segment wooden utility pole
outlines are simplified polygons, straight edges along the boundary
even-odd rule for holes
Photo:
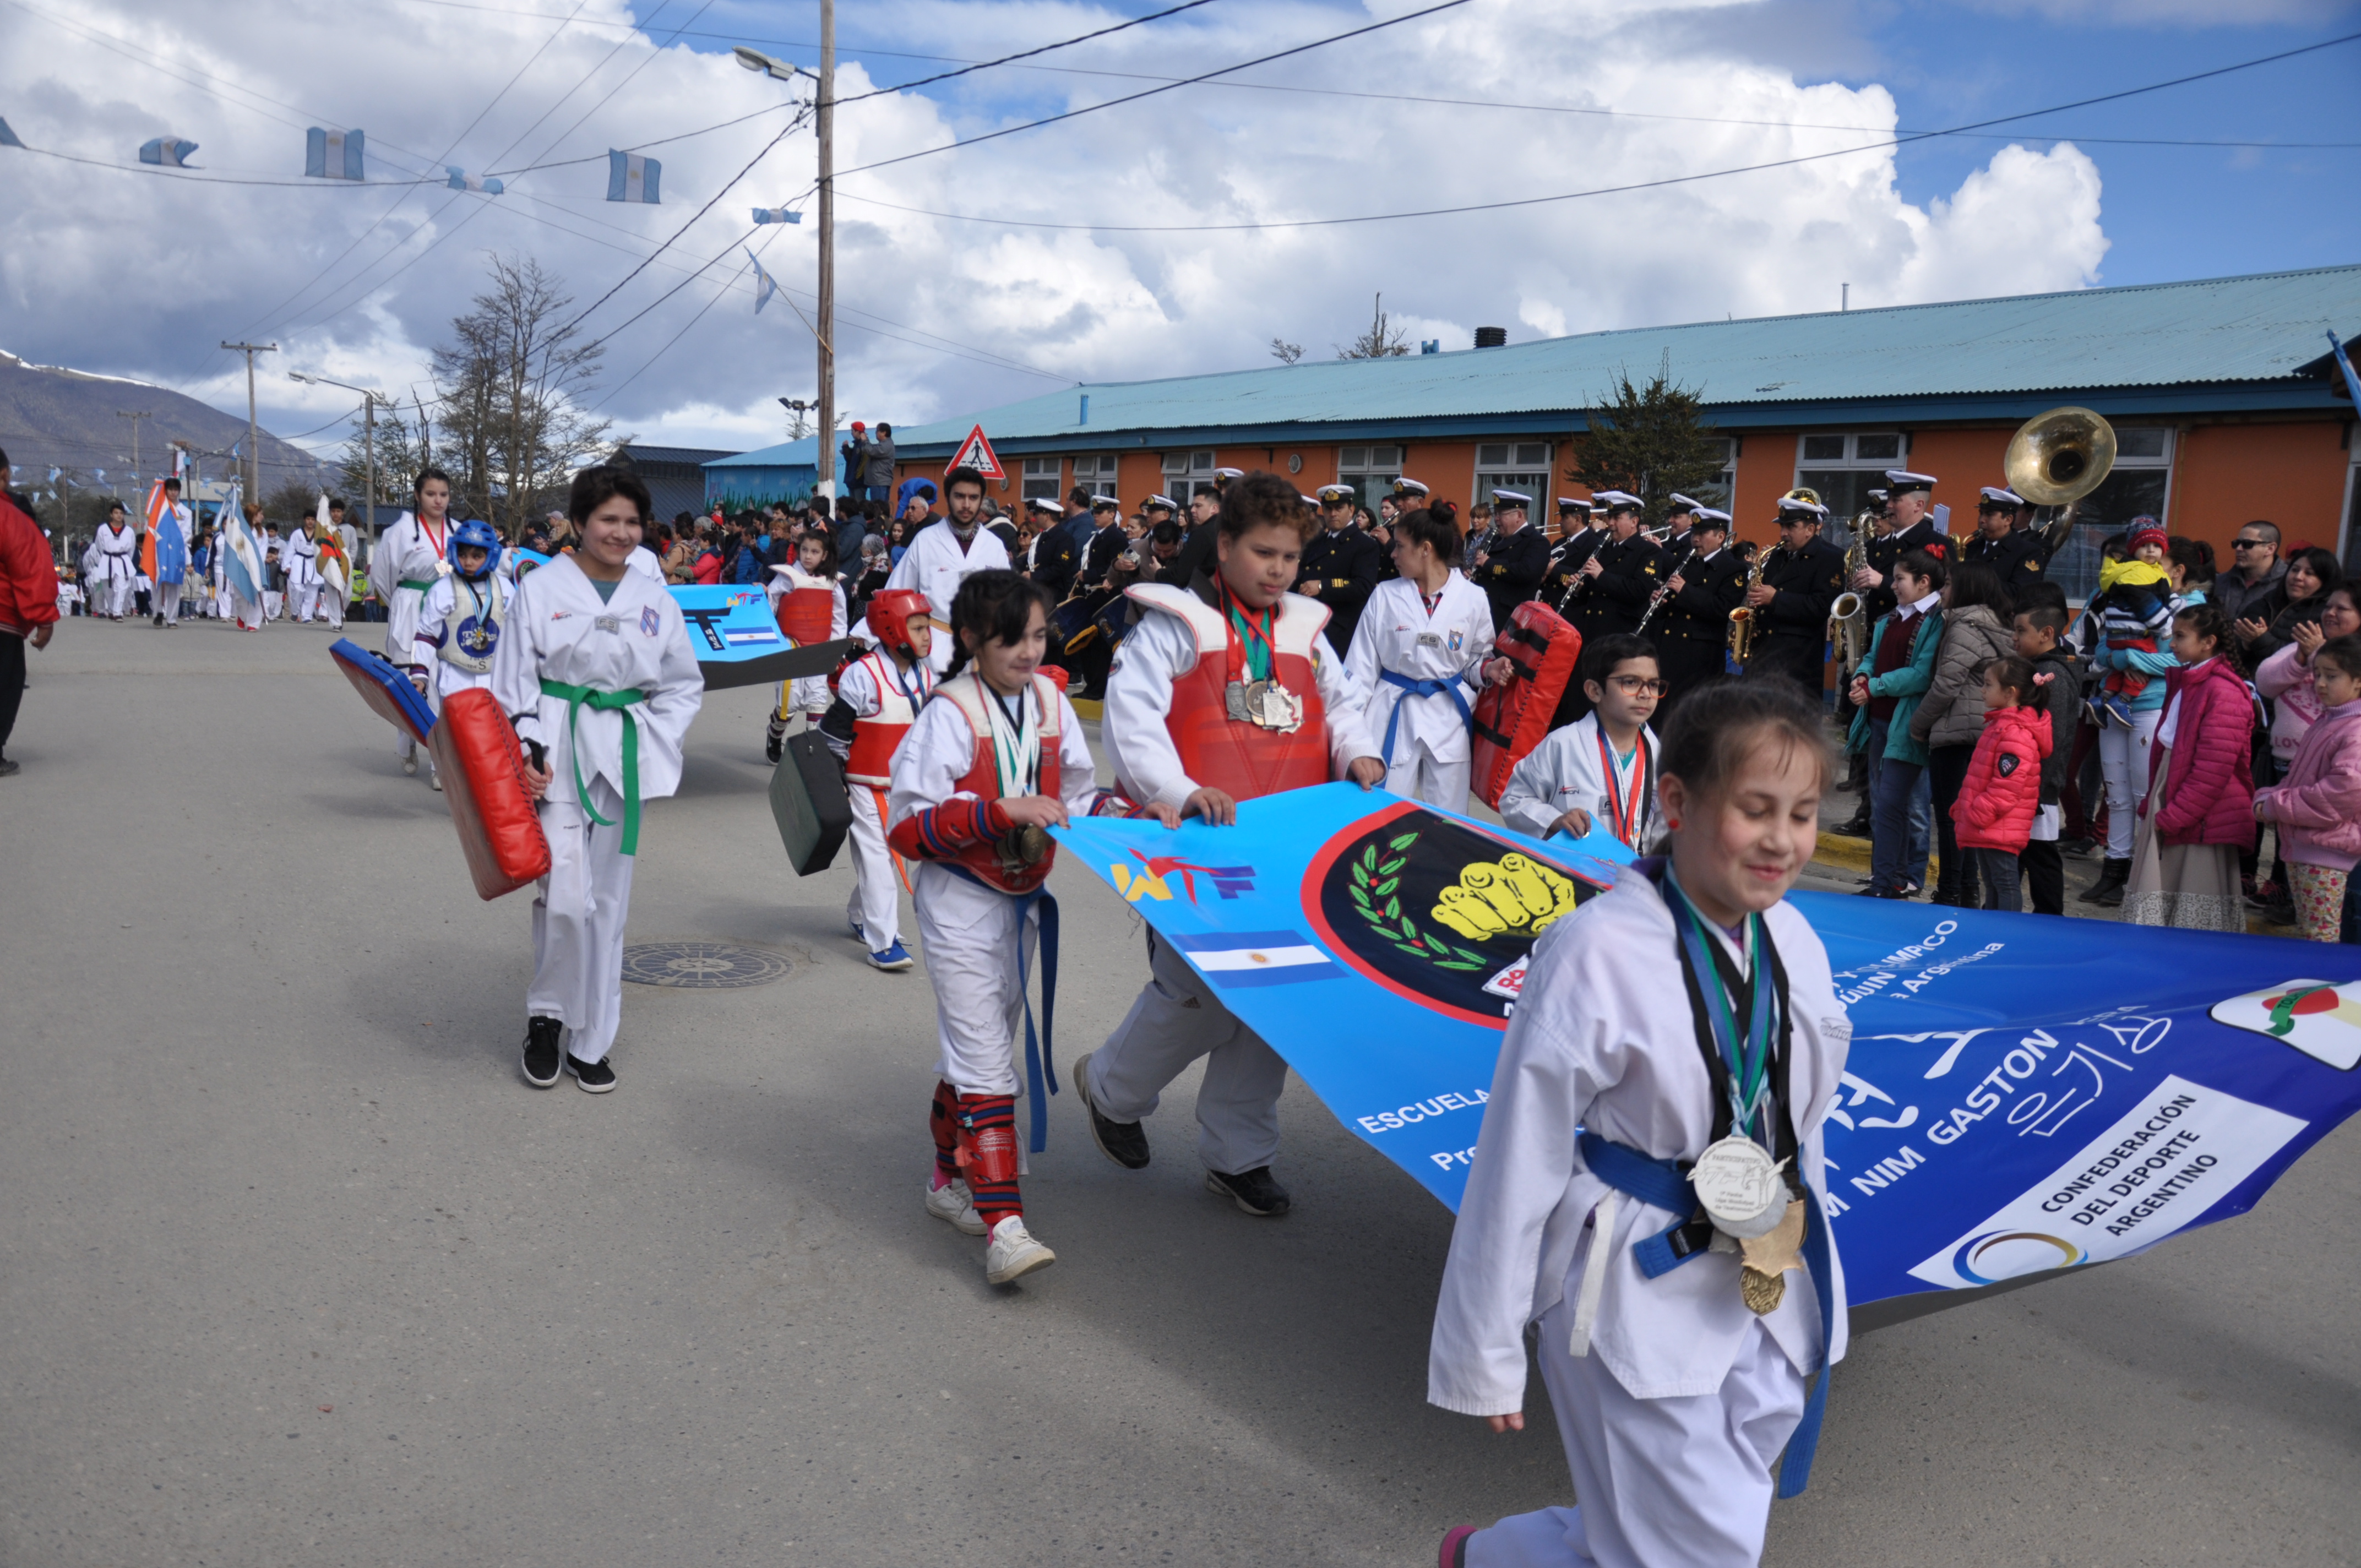
[[[139,451],[140,445],[140,422],[156,417],[151,411],[116,411],[116,417],[127,419],[132,422],[133,460],[133,472],[136,477],[141,477]]]
[[[817,478],[821,495],[833,491],[835,408],[833,335],[834,268],[832,133],[835,66],[834,0],[820,0],[820,63],[816,115],[818,229],[817,338],[818,342]],[[850,484],[858,484],[860,476],[850,476]]]
[[[250,476],[247,498],[258,502],[260,494],[258,434],[254,356],[258,352],[277,352],[277,344],[259,345],[244,343],[225,343],[220,346],[226,350],[242,352],[247,356],[249,398],[249,433],[247,443]]]

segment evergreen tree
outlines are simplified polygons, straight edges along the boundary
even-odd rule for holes
[[[1702,402],[1697,393],[1671,381],[1668,354],[1649,383],[1637,387],[1626,371],[1620,372],[1605,403],[1590,411],[1588,433],[1576,444],[1567,475],[1594,491],[1618,489],[1640,497],[1646,506],[1642,526],[1652,526],[1663,519],[1670,495],[1679,491],[1695,496],[1715,485],[1725,464],[1724,449],[1702,419]]]

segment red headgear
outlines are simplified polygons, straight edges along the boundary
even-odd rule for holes
[[[875,594],[870,601],[868,619],[871,635],[880,645],[917,657],[917,650],[908,634],[907,622],[910,618],[928,613],[928,605],[924,594],[913,589],[887,589]]]

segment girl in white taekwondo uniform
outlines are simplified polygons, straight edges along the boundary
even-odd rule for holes
[[[437,705],[454,690],[490,686],[492,663],[511,597],[511,589],[495,572],[501,549],[497,532],[486,522],[472,520],[456,525],[452,537],[454,573],[438,579],[426,597],[416,630],[416,657],[423,663],[412,669],[412,679],[423,694],[429,687],[428,669],[433,669],[432,688]],[[444,787],[429,758],[430,782],[438,792]]]
[[[983,479],[975,469],[959,466],[945,476],[948,517],[919,530],[887,579],[888,588],[914,588],[926,596],[932,614],[935,631],[930,663],[939,678],[949,669],[954,650],[948,619],[959,588],[967,576],[983,570],[1008,569],[1012,565],[1004,542],[981,525],[981,510],[984,496]]]
[[[1579,1507],[1547,1508],[1444,1537],[1443,1568],[1737,1568],[1759,1561],[1774,1484],[1791,1497],[1804,1488],[1832,1362],[1843,1354],[1847,1303],[1824,1209],[1823,1123],[1845,1064],[1850,1035],[1821,943],[1784,896],[1812,852],[1828,762],[1820,710],[1789,683],[1755,681],[1700,687],[1676,710],[1664,742],[1661,802],[1671,833],[1669,858],[1625,867],[1613,888],[1543,934],[1502,1047],[1447,1262],[1431,1345],[1429,1400],[1504,1431],[1522,1428],[1526,1325],[1538,1319],[1541,1369],[1565,1443]]]
[[[403,513],[375,544],[370,569],[372,587],[388,611],[385,653],[390,662],[417,674],[416,630],[426,594],[439,578],[450,574],[448,508],[452,488],[448,474],[429,466],[413,481],[413,510]],[[407,731],[397,729],[397,753],[405,773],[415,774],[418,764],[415,743]]]
[[[704,685],[680,610],[666,588],[628,565],[653,503],[642,480],[626,471],[595,466],[575,477],[568,509],[580,544],[527,576],[519,586],[493,657],[492,693],[516,726],[550,849],[551,866],[532,908],[535,954],[522,1071],[536,1088],[555,1085],[563,1066],[588,1092],[606,1092],[616,1084],[607,1058],[620,1023],[621,956],[642,801],[672,795],[679,783],[686,733],[701,703]]]
[[[1074,711],[1057,681],[1038,668],[1048,642],[1048,590],[1004,568],[967,578],[950,608],[957,659],[894,755],[890,805],[893,848],[917,864],[914,903],[939,1005],[939,1082],[929,1117],[937,1162],[923,1196],[928,1212],[988,1241],[984,1265],[989,1284],[1005,1284],[1054,1261],[1054,1255],[1026,1230],[1018,1179],[1022,1169],[1014,1110],[1019,1089],[1012,1040],[1023,1021],[1037,1147],[1046,1125],[1041,1066],[1026,1005],[1026,974],[1036,943],[1042,945],[1045,1037],[1055,948],[1054,907],[1043,888],[1056,855],[1044,829],[1087,812],[1097,798],[1093,758]]]
[[[836,575],[831,543],[826,533],[815,531],[800,539],[795,562],[771,567],[766,590],[774,619],[798,647],[843,639],[848,630],[845,588]],[[827,675],[814,675],[780,683],[778,705],[767,721],[765,756],[774,763],[781,760],[787,721],[798,711],[815,727],[830,706],[831,695]]]
[[[1352,679],[1370,695],[1363,718],[1388,765],[1387,789],[1452,811],[1465,811],[1468,795],[1474,696],[1484,683],[1495,640],[1489,598],[1454,566],[1460,543],[1454,510],[1445,502],[1410,512],[1396,521],[1391,552],[1398,576],[1378,584],[1358,622],[1345,665]]]

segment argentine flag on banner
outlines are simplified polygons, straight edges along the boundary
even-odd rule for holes
[[[660,201],[661,162],[639,154],[609,149],[609,181],[607,198],[609,202],[636,203],[657,204]]]
[[[143,163],[166,167],[189,167],[186,160],[197,148],[198,144],[180,137],[168,136],[150,139],[139,148],[139,160]]]
[[[459,166],[445,166],[447,178],[446,184],[449,189],[473,191],[493,195],[504,193],[504,182],[499,179],[467,174]]]
[[[757,225],[778,224],[800,224],[802,216],[801,212],[784,207],[771,209],[752,208],[752,221]]]
[[[776,291],[777,287],[774,280],[763,268],[750,247],[747,251],[750,261],[753,268],[757,285],[757,294],[755,312],[757,315]]]
[[[365,134],[360,130],[331,130],[314,126],[307,131],[306,177],[359,181],[366,179],[364,169]]]

